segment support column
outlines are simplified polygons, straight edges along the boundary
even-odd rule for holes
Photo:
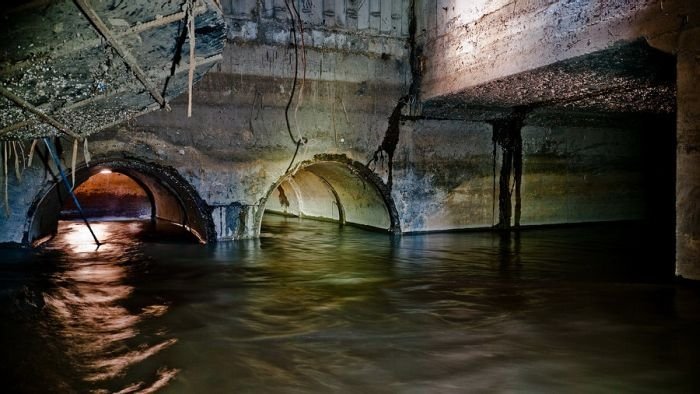
[[[679,41],[677,65],[677,148],[676,177],[676,275],[689,279],[700,280],[700,28],[693,28],[682,33]]]

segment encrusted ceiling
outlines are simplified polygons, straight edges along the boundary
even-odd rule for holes
[[[187,0],[82,1],[102,20],[114,39],[133,57],[131,65],[79,6],[80,1],[61,0],[55,1],[16,2],[2,5],[0,29],[0,81],[3,88],[80,136],[85,136],[143,113],[164,107],[164,103],[188,90],[189,42],[185,23]],[[225,43],[225,26],[222,14],[213,0],[196,0],[192,9],[195,16],[195,62],[194,81],[200,79],[219,59]],[[24,139],[57,134],[58,130],[6,95],[0,96],[0,139]],[[135,74],[134,62],[142,69],[155,94]],[[159,94],[165,99],[160,103],[154,97]]]
[[[476,114],[480,116],[497,108],[507,108],[526,106],[533,109],[570,110],[609,113],[627,113],[668,114],[675,112],[675,57],[649,47],[644,40],[628,43],[621,43],[605,50],[559,62],[540,68],[493,81],[464,90],[458,93],[435,98],[424,103],[423,110],[426,116],[445,118],[463,118]]]

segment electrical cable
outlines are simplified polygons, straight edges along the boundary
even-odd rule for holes
[[[295,65],[294,68],[294,75],[292,87],[288,101],[285,108],[285,116],[286,126],[290,139],[296,144],[295,152],[285,173],[289,172],[292,167],[298,153],[300,146],[307,143],[308,140],[304,137],[295,138],[292,132],[289,117],[289,110],[294,99],[298,77],[298,71],[299,61],[297,37],[297,18],[299,18],[298,23],[301,24],[298,12],[293,2],[291,7],[288,0],[285,0],[285,4],[292,19],[292,31],[294,50]]]

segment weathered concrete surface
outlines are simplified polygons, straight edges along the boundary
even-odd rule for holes
[[[186,118],[186,97],[181,97],[171,102],[172,112],[156,112],[103,132],[89,140],[93,156],[132,158],[158,166],[173,167],[207,204],[218,240],[256,236],[260,217],[270,188],[283,176],[294,155],[295,145],[288,134],[285,119],[285,110],[293,84],[295,55],[299,56],[298,80],[295,97],[288,114],[293,138],[305,137],[309,142],[300,147],[295,163],[311,160],[318,154],[341,153],[353,160],[366,163],[382,140],[387,126],[387,119],[399,97],[404,96],[411,77],[407,60],[408,50],[403,34],[390,28],[384,32],[381,24],[376,28],[335,24],[331,27],[305,19],[305,53],[291,46],[290,24],[283,6],[274,8],[274,18],[264,12],[266,3],[252,2],[248,5],[257,11],[248,13],[239,10],[240,2],[225,2],[224,8],[229,10],[226,19],[233,24],[223,61],[195,86],[193,116]],[[50,180],[35,180],[34,172],[39,172],[36,163],[23,182],[25,186],[37,182],[38,188],[9,186],[15,216],[0,218],[0,241],[20,242],[31,202]],[[398,19],[387,13],[388,20],[396,22],[404,15],[398,12]],[[66,152],[63,163],[71,162]]]
[[[288,135],[285,112],[292,86],[296,53],[292,45],[283,2],[228,2],[227,19],[232,26],[222,62],[195,86],[193,118],[186,118],[186,100],[182,97],[172,101],[173,112],[156,112],[99,134],[89,142],[93,155],[137,160],[174,170],[202,201],[217,240],[256,237],[265,206],[284,211],[277,185],[282,180],[295,152],[295,140],[304,136],[309,142],[300,147],[290,172],[303,162],[313,163],[317,155],[339,154],[354,162],[369,163],[387,136],[388,124],[400,98],[407,95],[413,77],[408,57],[411,52],[405,36],[381,31],[386,2],[363,2],[378,9],[366,15],[367,26],[355,25],[334,15],[333,26],[327,25],[330,8],[319,14],[317,6],[330,3],[311,2],[305,20],[306,80],[299,79],[289,113],[292,138]],[[521,224],[546,224],[604,220],[636,219],[647,216],[648,163],[657,158],[647,150],[649,127],[660,133],[654,124],[631,120],[656,116],[633,112],[643,108],[671,114],[674,108],[656,104],[655,97],[641,95],[632,113],[616,115],[594,106],[578,112],[579,103],[529,111],[522,131],[524,163]],[[371,163],[367,171],[376,176],[397,208],[391,226],[409,232],[491,227],[499,220],[497,176],[503,165],[500,146],[494,150],[492,120],[509,116],[514,111],[506,106],[558,96],[555,91],[548,96],[524,95],[491,96],[475,87],[484,100],[476,109],[452,99],[432,108],[437,119],[415,114],[412,103],[394,119],[398,125],[398,144],[394,153],[392,189],[388,191],[389,168],[386,156]],[[386,205],[369,193],[367,176],[346,178],[346,173],[309,172],[306,192],[281,184],[289,203],[288,212],[340,219],[340,211],[333,212],[334,202],[350,199],[366,205],[351,213],[352,204],[344,204],[346,220],[366,224],[368,215],[384,221]],[[546,58],[545,70],[532,62],[542,50],[529,46],[508,53],[525,39],[516,31],[483,42],[483,51],[494,50],[498,60],[477,58],[484,70],[499,61],[531,73],[525,82],[560,70],[596,74],[596,68],[616,58],[609,41],[589,52],[564,51]],[[20,242],[30,213],[31,202],[49,183],[36,163],[26,174],[22,186],[10,179],[12,215],[0,219],[0,241]],[[651,69],[652,80],[673,66],[665,54],[657,65],[657,53],[637,44],[624,44],[623,65],[606,68],[599,85],[616,76],[639,83]],[[499,17],[478,33],[484,36],[502,20],[511,23],[510,16],[530,34],[538,34],[538,9],[546,15],[565,6],[564,2],[508,2],[512,7],[532,7],[527,17],[500,9],[504,1],[463,2],[477,21],[487,9]],[[598,8],[608,19],[600,27],[583,26],[589,30],[621,22],[621,8]],[[440,18],[435,25],[447,29],[430,46],[464,32]],[[442,70],[442,78],[468,78],[467,65],[455,70]],[[568,43],[570,36],[546,36],[547,41]],[[303,212],[308,201],[326,209]],[[572,58],[582,52],[585,58],[551,65],[558,60]],[[318,178],[325,174],[337,195]],[[605,106],[607,111],[629,111],[625,107]],[[432,56],[454,56],[449,50],[439,55],[434,46]],[[570,89],[575,99],[585,84]],[[629,64],[635,64],[637,73],[628,76]],[[425,67],[428,78],[436,77],[435,71]],[[576,31],[574,37],[585,37],[585,31]],[[507,83],[498,90],[509,93]],[[553,79],[548,88],[562,81]],[[588,5],[579,2],[586,14]],[[386,221],[373,225],[385,228]],[[501,79],[513,85],[514,79]],[[494,75],[504,70],[495,68]]]
[[[508,76],[535,69],[564,60],[604,50],[621,41],[631,42],[643,37],[653,46],[674,53],[679,31],[700,24],[700,9],[694,0],[600,0],[578,1],[538,0],[519,1],[513,0],[444,1],[424,0],[419,2],[422,16],[419,21],[420,40],[423,44],[422,97],[427,100],[441,96],[454,94],[466,89]]]
[[[676,272],[679,276],[691,279],[700,280],[700,27],[684,31],[680,38],[678,57],[678,100],[677,133],[676,214]]]
[[[401,220],[402,231],[406,232],[481,227],[489,227],[493,224],[492,187],[492,149],[490,125],[480,122],[419,120],[414,122],[408,120],[401,128],[401,137],[396,151],[394,167],[395,175],[392,194]],[[380,163],[378,171],[387,167],[382,168]]]
[[[650,46],[643,39],[632,42],[618,43],[606,49],[487,82],[477,86],[466,88],[457,93],[440,96],[423,103],[423,115],[441,117],[465,116],[466,108],[490,108],[524,106],[577,111],[617,113],[674,113],[676,105],[675,57]]]
[[[526,120],[526,125],[522,130],[523,152],[522,209],[520,225],[555,224],[596,221],[637,220],[648,217],[648,186],[645,178],[649,176],[649,169],[644,164],[645,151],[644,122],[619,119],[603,122],[594,115],[589,120],[584,113],[566,120],[567,113],[536,113]],[[491,124],[483,122],[421,120],[404,122],[396,156],[393,194],[404,232],[469,228],[486,228],[495,225],[499,219],[498,197],[500,190],[497,183],[503,157],[501,147],[494,148]],[[672,129],[668,126],[656,132],[672,133]]]
[[[529,125],[522,128],[523,148],[522,213],[521,224],[526,225],[643,219],[645,215],[645,208],[641,142],[640,131],[635,129],[576,127],[546,127]]]

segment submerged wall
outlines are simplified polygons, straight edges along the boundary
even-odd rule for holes
[[[621,220],[638,220],[654,217],[656,210],[668,213],[673,204],[668,194],[672,187],[672,181],[660,179],[657,173],[661,168],[665,172],[673,170],[672,141],[674,122],[668,117],[637,118],[612,117],[609,121],[591,120],[583,114],[560,113],[556,115],[532,116],[521,130],[523,148],[522,209],[520,225],[532,225]],[[431,120],[406,121],[403,127],[395,167],[395,186],[393,194],[401,219],[402,231],[417,231],[491,227],[499,222],[500,173],[502,166],[503,154],[501,146],[494,147],[492,127],[488,122]],[[653,133],[664,133],[667,137],[659,140],[647,129],[654,124]],[[511,179],[509,186],[512,194],[514,186]],[[654,157],[653,149],[658,149]]]

